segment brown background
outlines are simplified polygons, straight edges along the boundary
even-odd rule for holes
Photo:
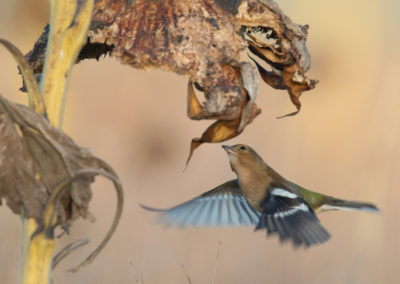
[[[94,263],[77,274],[67,273],[67,269],[82,260],[102,237],[114,214],[115,199],[109,183],[99,179],[95,186],[91,210],[98,220],[93,224],[80,220],[74,224],[71,236],[59,240],[57,250],[72,240],[84,237],[91,239],[91,244],[72,255],[57,268],[54,274],[54,283],[135,283],[143,274],[144,283],[187,283],[183,269],[184,265],[194,283],[211,283],[219,249],[220,253],[214,283],[399,283],[400,228],[399,224],[400,156],[400,89],[399,84],[400,46],[398,13],[400,6],[397,1],[319,1],[305,0],[300,1],[280,1],[281,7],[295,22],[310,25],[308,45],[313,62],[309,77],[321,80],[317,88],[302,96],[303,110],[295,117],[278,120],[274,117],[290,112],[293,108],[285,92],[270,89],[265,85],[261,86],[257,103],[264,112],[233,143],[243,142],[251,145],[275,168],[288,178],[308,188],[339,197],[377,202],[382,211],[381,215],[355,212],[334,212],[321,215],[321,220],[333,237],[328,243],[308,250],[293,250],[291,245],[279,245],[276,237],[266,239],[264,232],[254,233],[248,228],[165,230],[153,222],[153,215],[139,208],[138,203],[166,207],[184,201],[233,177],[226,155],[218,145],[203,145],[195,153],[187,171],[182,173],[191,138],[199,135],[209,123],[190,121],[186,116],[186,78],[160,71],[138,71],[109,59],[83,62],[74,69],[68,95],[64,129],[82,146],[87,147],[114,166],[124,184],[126,199],[123,217],[114,238]],[[8,39],[27,52],[41,32],[48,18],[48,2],[35,0],[0,1],[0,37]],[[20,220],[3,205],[0,210],[0,283],[16,283],[20,233]],[[0,48],[0,93],[13,100],[25,102],[25,95],[17,91],[21,84],[14,61],[4,48]]]

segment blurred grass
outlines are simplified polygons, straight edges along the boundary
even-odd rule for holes
[[[313,62],[309,77],[321,80],[315,90],[305,93],[302,98],[303,108],[297,117],[275,120],[276,116],[290,112],[293,108],[285,93],[261,86],[257,103],[264,112],[232,143],[241,142],[252,145],[275,168],[288,178],[306,187],[343,198],[375,201],[383,211],[381,215],[349,212],[332,212],[319,216],[333,237],[326,245],[307,250],[294,250],[288,245],[280,246],[276,238],[265,239],[265,233],[253,233],[249,228],[165,230],[153,223],[152,216],[138,208],[137,203],[166,207],[188,199],[233,177],[224,152],[216,145],[204,145],[195,153],[187,171],[182,173],[191,138],[199,135],[208,124],[186,119],[186,79],[175,74],[158,71],[138,71],[109,59],[83,62],[74,69],[69,90],[65,119],[65,129],[81,146],[85,146],[112,164],[120,176],[126,190],[126,209],[114,239],[94,263],[76,275],[64,271],[81,260],[100,239],[111,221],[113,198],[107,182],[99,180],[95,187],[94,201],[91,209],[98,219],[94,225],[80,221],[72,228],[72,236],[61,239],[59,247],[81,237],[89,237],[93,244],[75,253],[57,268],[54,275],[55,283],[135,283],[135,275],[143,275],[144,283],[188,283],[180,264],[184,264],[194,283],[211,283],[219,239],[223,242],[215,283],[396,283],[400,232],[398,206],[400,181],[398,177],[400,170],[400,116],[399,57],[400,40],[398,12],[400,4],[395,1],[341,1],[332,2],[300,1],[280,1],[281,8],[296,22],[310,25],[308,45]],[[28,51],[46,24],[48,12],[47,1],[0,1],[0,37],[10,40],[24,51]],[[16,283],[19,237],[19,219],[2,206],[0,210],[0,240],[0,273],[3,283]],[[0,49],[0,94],[25,103],[25,95],[17,92],[21,84],[15,64],[5,50]]]

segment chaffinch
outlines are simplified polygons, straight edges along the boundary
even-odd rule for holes
[[[324,228],[315,213],[333,210],[357,210],[378,212],[379,210],[376,206],[370,203],[343,200],[308,190],[286,179],[265,163],[261,157],[251,147],[241,144],[232,146],[222,145],[223,149],[227,152],[232,170],[236,173],[237,179],[231,180],[193,199],[169,209],[156,209],[141,205],[146,209],[159,212],[163,222],[169,225],[175,225],[180,227],[197,226],[255,226],[255,230],[266,229],[267,235],[278,234],[281,241],[290,239],[296,247],[302,246],[307,247],[325,242],[330,238],[330,234]]]

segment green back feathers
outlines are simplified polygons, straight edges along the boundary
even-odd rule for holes
[[[302,197],[309,205],[313,210],[317,208],[318,208],[324,204],[327,198],[328,197],[324,195],[319,193],[308,190],[300,186],[298,186],[298,188],[299,192]]]

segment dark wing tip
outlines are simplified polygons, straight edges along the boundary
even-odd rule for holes
[[[289,241],[292,241],[293,246],[296,248],[302,247],[307,248],[316,245],[324,243],[330,239],[330,235],[317,219],[315,220],[310,219],[309,216],[298,216],[291,216],[291,218],[280,218],[276,219],[271,216],[264,216],[258,225],[257,224],[256,230],[266,228],[267,236],[278,234],[281,243]]]
[[[155,212],[165,212],[169,210],[167,209],[163,209],[155,208],[144,205],[140,203],[139,202],[139,206],[144,209],[148,211]]]
[[[307,249],[308,248],[312,246],[317,245],[324,243],[330,239],[330,235],[321,224],[316,223],[312,229],[303,229],[302,231],[296,232],[297,236],[293,238],[293,244],[295,248],[298,248],[302,246]]]

